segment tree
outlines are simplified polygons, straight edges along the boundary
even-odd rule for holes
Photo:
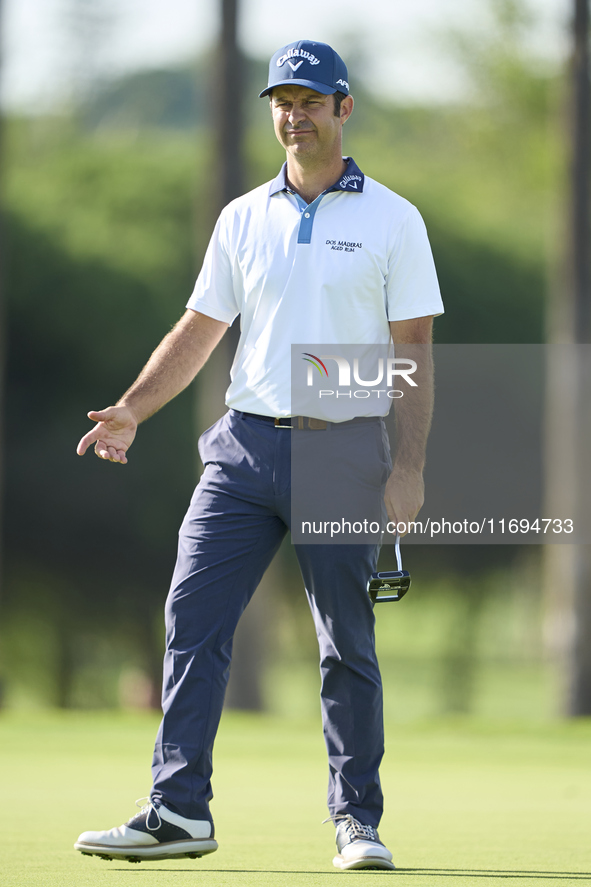
[[[4,287],[5,283],[4,268],[4,238],[3,207],[0,202],[0,605],[2,600],[2,584],[4,572],[3,553],[3,514],[4,492],[3,476],[4,468],[4,398],[5,376],[6,345],[5,328],[5,310]],[[3,168],[3,124],[2,117],[0,114],[0,176]],[[0,0],[0,37],[3,31],[1,26],[3,10],[2,0]],[[3,685],[0,681],[0,708],[2,705]],[[0,74],[2,69],[2,62],[0,58]]]
[[[591,491],[588,468],[588,455],[591,449],[589,366],[587,351],[579,346],[591,344],[591,237],[590,214],[591,141],[590,65],[589,60],[589,0],[573,0],[572,45],[569,98],[570,142],[568,149],[570,164],[568,212],[564,250],[564,281],[555,290],[549,317],[549,340],[572,345],[561,355],[551,356],[548,401],[548,500],[550,508],[572,516],[583,524],[589,521],[588,502]],[[591,714],[591,545],[550,545],[546,552],[546,571],[552,630],[551,639],[564,665],[563,696],[565,713],[575,716]]]
[[[214,200],[215,216],[228,203],[245,192],[244,125],[243,115],[245,64],[237,39],[239,7],[239,0],[220,0],[220,35],[215,66],[216,78],[213,91],[214,101],[213,116],[215,128],[215,164],[216,168]],[[261,688],[264,609],[261,592],[264,587],[250,603],[235,634],[232,667],[226,698],[227,707],[259,711],[263,706],[263,696]],[[224,412],[224,396],[229,380],[230,369],[239,338],[239,326],[237,322],[228,330],[198,378],[198,422],[201,430],[213,424]]]

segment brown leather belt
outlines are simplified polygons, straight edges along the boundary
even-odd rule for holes
[[[357,417],[343,422],[333,423],[315,418],[298,416],[294,417],[280,417],[276,418],[259,414],[240,411],[240,415],[273,424],[277,428],[282,428],[302,430],[306,429],[313,430],[325,430],[330,426],[340,427],[355,423],[363,423],[380,421],[380,417]]]
[[[247,412],[242,412],[243,416],[260,420],[274,424],[274,427],[291,429],[295,428],[299,430],[309,429],[310,430],[326,430],[328,426],[327,421],[309,417],[280,417],[276,418]]]

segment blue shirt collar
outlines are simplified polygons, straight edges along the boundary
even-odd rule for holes
[[[327,189],[325,193],[337,191],[347,191],[355,193],[362,193],[364,184],[364,175],[351,157],[345,157],[347,164],[345,172],[334,185]],[[285,161],[278,175],[270,184],[269,197],[283,191],[290,192],[291,189],[287,186],[286,177],[287,164]]]

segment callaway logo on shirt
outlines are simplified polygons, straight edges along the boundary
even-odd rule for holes
[[[362,182],[363,178],[358,175],[345,175],[339,182],[339,186],[344,189],[348,184],[350,188],[357,189],[357,181]]]

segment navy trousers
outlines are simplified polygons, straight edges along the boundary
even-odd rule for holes
[[[154,750],[152,798],[187,818],[212,820],[208,805],[211,798],[212,748],[222,711],[231,658],[233,636],[239,619],[290,526],[291,431],[232,410],[202,436],[198,445],[205,469],[180,530],[178,557],[166,606],[166,650],[164,662],[163,715]],[[378,827],[383,805],[378,770],[383,753],[382,688],[374,641],[374,614],[366,589],[367,578],[376,568],[379,546],[371,544],[329,545],[308,544],[295,546],[317,634],[320,653],[322,718],[329,763],[328,807],[331,815],[350,813],[365,824]]]

